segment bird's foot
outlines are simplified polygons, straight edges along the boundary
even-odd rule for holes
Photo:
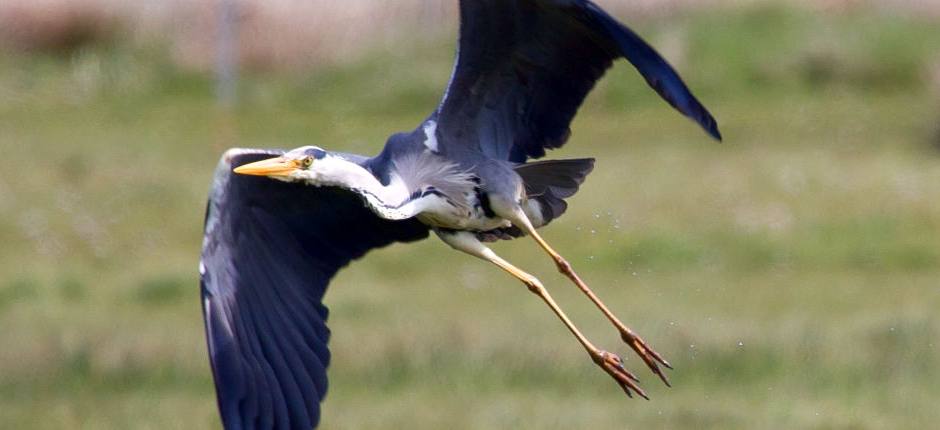
[[[651,370],[654,373],[668,386],[671,386],[666,376],[660,367],[660,364],[669,369],[673,369],[669,362],[665,360],[662,356],[645,343],[646,342],[628,328],[620,328],[621,336],[624,342],[628,344],[641,358]]]
[[[628,397],[632,398],[634,392],[648,401],[649,397],[638,385],[639,379],[631,372],[624,368],[623,361],[618,355],[605,351],[600,350],[591,353],[593,361],[612,377],[624,391]]]

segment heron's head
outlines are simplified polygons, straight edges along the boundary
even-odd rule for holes
[[[325,159],[330,157],[329,153],[316,146],[305,146],[290,151],[280,156],[243,165],[235,168],[233,172],[238,174],[264,176],[289,182],[302,181],[315,183],[320,175]]]

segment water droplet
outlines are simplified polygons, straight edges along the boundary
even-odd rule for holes
[[[893,331],[891,332],[895,331],[895,327],[890,327],[889,331]]]
[[[592,255],[591,254],[588,258],[588,260],[594,260],[595,257]]]
[[[596,230],[595,229],[591,229],[590,232],[592,234],[596,234]]]
[[[637,276],[637,272],[633,271],[635,272],[632,272],[633,277],[634,276]]]
[[[743,341],[739,341],[737,345],[740,347],[743,347],[744,345]]]

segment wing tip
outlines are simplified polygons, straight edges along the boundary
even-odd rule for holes
[[[723,142],[723,138],[722,134],[719,129],[717,122],[706,109],[705,114],[705,120],[699,122],[703,129],[716,141],[720,143]]]
[[[672,106],[696,122],[714,139],[720,143],[723,139],[716,120],[710,113],[696,98],[675,69],[650,45],[631,29],[610,15],[593,3],[587,2],[583,4],[595,20],[606,30],[608,35],[620,48],[620,56],[632,64],[655,91]]]
[[[718,142],[718,143],[722,143],[723,141],[723,137],[719,129],[718,129],[716,125],[713,129],[708,130],[708,131],[712,138]]]
[[[654,87],[661,96],[671,105],[677,110],[698,124],[710,137],[719,142],[723,142],[723,137],[719,129],[718,122],[704,105],[685,87],[681,93],[684,103],[675,103],[676,98],[671,94],[660,91],[660,88]]]

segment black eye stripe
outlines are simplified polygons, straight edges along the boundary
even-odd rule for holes
[[[317,147],[307,147],[299,148],[295,153],[297,158],[302,160],[304,159],[300,157],[309,157],[313,160],[319,160],[325,158],[328,154],[327,152]]]

